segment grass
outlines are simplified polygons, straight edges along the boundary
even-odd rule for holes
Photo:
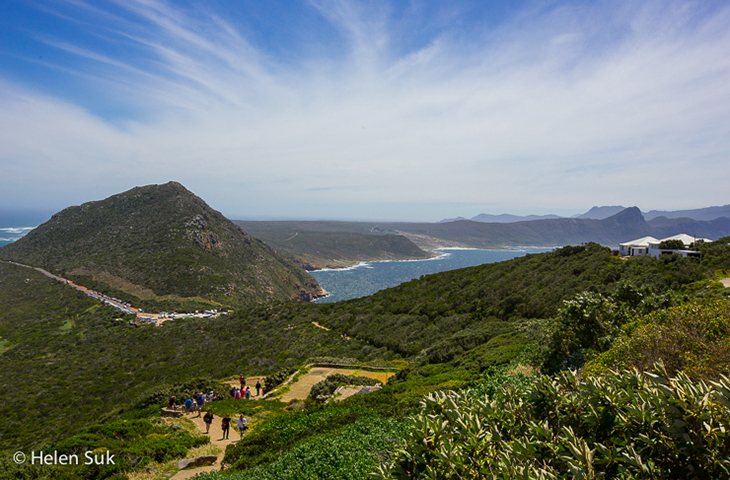
[[[180,459],[176,459],[161,463],[154,462],[146,466],[144,470],[130,473],[127,476],[128,480],[167,480],[179,470],[175,466],[179,463]],[[219,455],[223,451],[218,446],[211,444],[190,448],[184,458],[193,458],[205,455]]]

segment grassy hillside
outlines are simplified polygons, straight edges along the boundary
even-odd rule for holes
[[[194,297],[228,304],[243,301],[267,301],[299,298],[308,299],[323,292],[315,280],[298,266],[278,255],[267,245],[247,234],[178,183],[139,187],[103,200],[65,209],[15,243],[0,248],[0,258],[42,267],[50,271],[72,279],[93,280],[136,297],[149,300],[167,296]]]
[[[308,270],[320,268],[336,268],[354,265],[362,261],[389,260],[400,260],[429,258],[432,254],[422,250],[412,242],[401,235],[387,234],[368,234],[352,231],[348,232],[338,231],[331,225],[339,222],[269,222],[233,221],[253,235],[269,244],[279,252],[288,256]],[[309,230],[318,228],[321,230]]]
[[[305,313],[292,320],[297,304],[283,304],[244,310],[212,320],[197,319],[166,322],[163,327],[133,327],[112,308],[103,306],[80,293],[33,270],[0,262],[0,342],[0,391],[4,392],[0,410],[0,449],[27,447],[42,444],[68,435],[80,427],[135,402],[146,391],[157,386],[185,381],[197,377],[217,378],[244,373],[266,374],[282,368],[302,364],[312,356],[355,357],[364,360],[393,357],[388,352],[313,326]]]
[[[507,261],[430,275],[375,294],[369,297],[318,307],[323,325],[347,332],[350,336],[381,345],[407,356],[427,351],[449,358],[451,349],[465,351],[498,336],[509,335],[514,341],[525,338],[518,330],[520,319],[543,319],[555,316],[564,301],[585,290],[610,294],[624,281],[647,287],[658,294],[708,278],[708,272],[696,260],[670,257],[658,261],[651,258],[622,259],[612,254],[610,249],[593,244],[583,246],[567,247],[552,252],[521,257]],[[470,342],[464,338],[472,335]],[[450,345],[438,345],[442,341]]]
[[[272,373],[282,368],[299,366],[314,356],[350,357],[361,361],[406,359],[411,362],[379,393],[355,396],[340,404],[322,406],[310,401],[288,409],[230,401],[215,407],[248,414],[263,410],[271,413],[242,442],[225,452],[229,463],[245,470],[241,477],[298,478],[308,471],[333,478],[365,478],[382,461],[388,461],[399,438],[419,438],[420,432],[402,418],[412,412],[425,393],[474,387],[483,394],[515,383],[501,376],[484,387],[496,367],[535,359],[527,355],[539,340],[548,348],[559,334],[579,345],[585,332],[566,321],[577,318],[579,325],[591,329],[609,317],[623,320],[639,315],[639,308],[625,310],[629,304],[650,308],[637,328],[669,318],[690,319],[696,310],[684,309],[674,316],[659,299],[669,298],[671,302],[705,301],[727,294],[712,280],[730,267],[730,248],[727,239],[703,246],[704,260],[677,257],[621,259],[597,244],[569,247],[503,262],[427,276],[366,298],[325,305],[282,302],[239,309],[235,314],[212,320],[185,320],[166,323],[161,327],[136,327],[115,319],[117,313],[34,271],[0,262],[0,388],[9,393],[0,408],[0,448],[10,451],[62,439],[59,445],[87,443],[86,437],[67,439],[82,426],[105,420],[110,432],[125,415],[153,415],[174,384],[203,376],[210,382],[237,373]],[[727,321],[726,305],[705,323],[723,327],[709,333],[721,336],[713,352],[727,344]],[[612,308],[575,310],[570,307],[585,297]],[[562,443],[550,466],[562,471],[567,444]],[[530,390],[533,382],[527,380],[511,398],[545,394]],[[632,363],[641,346],[621,342],[632,356]],[[598,345],[607,352],[620,333]],[[557,425],[563,413],[548,414]],[[333,330],[326,331],[311,324],[315,321]],[[407,466],[408,458],[400,456],[395,460]],[[607,354],[603,367],[617,355]],[[446,408],[433,404],[439,416]],[[667,329],[655,328],[659,339]],[[519,459],[529,465],[534,456]],[[207,478],[224,478],[226,474],[214,474]]]

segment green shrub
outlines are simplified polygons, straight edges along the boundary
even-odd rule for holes
[[[56,451],[60,454],[75,455],[79,458],[79,466],[54,467],[54,478],[95,479],[103,479],[142,468],[151,462],[164,462],[172,459],[184,457],[188,449],[209,443],[210,439],[205,436],[193,436],[178,425],[167,425],[147,419],[117,420],[107,423],[88,426],[83,428],[76,434],[50,446],[45,450]],[[114,464],[102,465],[84,465],[87,459],[86,454],[103,456],[106,451],[114,455]]]
[[[652,374],[635,371],[611,372],[604,376],[581,379],[573,372],[564,372],[555,377],[541,377],[525,390],[508,385],[491,398],[474,396],[468,392],[434,393],[423,399],[420,413],[412,418],[411,429],[393,461],[381,467],[379,477],[385,479],[451,478],[516,479],[600,478],[641,479],[728,478],[730,474],[730,437],[727,427],[730,421],[730,379],[723,377],[718,383],[693,382],[683,372],[671,379],[660,362]]]
[[[280,455],[276,455],[269,464],[256,467],[241,473],[225,474],[202,474],[200,480],[246,480],[250,479],[265,480],[366,480],[382,461],[386,460],[405,431],[405,421],[374,416],[361,419],[340,430],[320,435],[301,443]]]
[[[296,370],[295,368],[284,368],[266,377],[264,383],[264,387],[267,392],[271,391],[275,388],[280,385],[290,377]]]
[[[192,397],[193,393],[200,392],[207,393],[212,390],[223,398],[228,397],[228,386],[218,381],[207,378],[198,377],[186,381],[173,384],[154,387],[141,394],[133,405],[132,409],[140,409],[154,405],[159,407],[167,404],[169,400],[172,396],[176,396],[178,406],[182,404],[186,398]]]
[[[381,382],[372,378],[361,376],[352,376],[336,373],[325,377],[327,378],[312,386],[309,394],[309,398],[314,400],[321,396],[327,396],[332,395],[341,385],[353,385],[374,386]]]
[[[686,248],[682,240],[676,239],[666,240],[662,241],[659,245],[659,249],[679,250],[683,250]]]
[[[613,347],[599,356],[586,366],[586,371],[592,375],[611,369],[636,367],[641,370],[648,369],[655,361],[662,360],[671,376],[683,370],[691,379],[716,379],[721,375],[730,371],[730,300],[725,299],[689,303],[654,312],[644,316],[625,326],[623,336],[617,340]]]

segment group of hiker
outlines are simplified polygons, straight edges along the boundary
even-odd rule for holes
[[[220,396],[211,391],[207,396],[204,392],[197,392],[184,401],[184,409],[189,413],[198,412],[198,417],[200,417],[206,404],[215,400],[221,400]],[[244,375],[240,375],[240,388],[234,386],[230,392],[231,396],[236,399],[244,398],[248,400],[251,396],[251,391],[250,387],[246,385],[246,379]],[[228,439],[231,423],[231,417],[228,413],[221,419],[221,426],[223,434],[223,439]],[[214,419],[214,415],[209,407],[202,417],[206,427],[205,434],[209,434],[211,425]],[[247,423],[247,419],[241,414],[237,422],[237,428],[241,437],[248,428]],[[167,408],[173,410],[177,410],[178,406],[176,396],[172,396],[168,402]],[[263,395],[265,390],[258,379],[255,385],[257,398]]]
[[[228,439],[231,423],[231,419],[230,414],[226,413],[225,417],[223,417],[221,426],[223,433],[223,439]],[[247,424],[247,420],[242,413],[237,422],[237,428],[239,432],[240,438],[242,439],[243,434],[248,428]],[[208,429],[210,424],[213,420],[213,416],[212,412],[208,411],[206,417],[210,416],[210,423],[206,421],[206,418],[204,418],[204,422],[206,422],[206,428]]]
[[[188,413],[197,411],[199,417],[205,404],[221,398],[212,391],[207,395],[203,392],[195,392],[192,397],[187,398],[184,402],[185,409]],[[173,410],[177,410],[177,401],[176,396],[172,396],[168,402],[167,408]]]
[[[251,396],[251,392],[250,387],[246,385],[246,379],[244,375],[240,375],[240,388],[233,386],[230,391],[231,396],[236,399],[240,399],[245,398],[247,401]],[[265,392],[265,390],[258,379],[255,385],[256,392],[256,396],[259,397]]]

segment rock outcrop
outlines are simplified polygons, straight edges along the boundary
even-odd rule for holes
[[[180,469],[193,468],[197,467],[213,465],[217,460],[217,456],[213,455],[205,455],[189,459],[185,459],[181,461],[176,464],[176,468]]]

